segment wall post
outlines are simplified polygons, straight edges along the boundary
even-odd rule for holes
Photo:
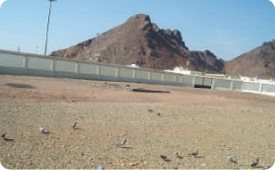
[[[211,88],[213,91],[215,84],[215,79],[211,79],[213,80],[212,83]]]
[[[100,79],[100,73],[101,75],[100,70],[100,66],[101,65],[97,64],[97,69],[96,73],[97,75],[99,81]]]
[[[24,74],[26,74],[27,76],[28,72],[28,61],[29,61],[27,56],[24,56],[23,60],[23,64]]]

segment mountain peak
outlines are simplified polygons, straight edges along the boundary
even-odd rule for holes
[[[182,39],[182,35],[180,31],[176,29],[173,30],[169,29],[162,29],[157,26],[157,24],[151,22],[149,15],[143,14],[137,14],[137,15],[130,17],[126,22],[99,35],[95,38],[90,39],[73,46],[66,49],[53,52],[51,55],[69,58],[74,58],[88,60],[99,61],[103,63],[108,63],[124,65],[137,64],[142,67],[147,68],[163,70],[166,69],[172,69],[177,66],[186,67],[186,62],[189,58],[190,62],[189,69],[200,71],[204,71],[205,67],[204,60],[209,58],[209,65],[219,62],[216,58],[213,58],[213,53],[207,52],[204,54],[193,55],[185,45],[185,43]],[[209,68],[209,71],[216,72],[221,71],[214,66]]]
[[[131,17],[126,21],[129,22],[150,22],[151,24],[151,20],[149,15],[143,14],[138,14],[136,15]]]

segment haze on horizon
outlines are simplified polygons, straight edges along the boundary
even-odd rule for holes
[[[150,16],[152,22],[157,24],[161,28],[174,30],[175,29],[179,30],[182,34],[183,40],[190,50],[195,50],[202,51],[207,49],[211,51],[219,58],[226,60],[230,60],[259,46],[265,42],[275,40],[275,9],[272,3],[268,0],[174,0],[137,0],[133,1],[123,0],[83,0],[79,1],[73,0],[60,0],[52,3],[52,9],[49,33],[48,54],[53,51],[66,48],[96,36],[96,33],[103,33],[123,23],[130,17],[140,13],[146,14]],[[16,51],[20,46],[20,51],[23,52],[43,54],[44,50],[45,37],[49,3],[47,0],[31,0],[25,1],[7,0],[2,5],[0,9],[0,49]]]

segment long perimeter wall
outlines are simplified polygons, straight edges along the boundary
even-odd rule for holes
[[[223,79],[211,78],[200,76],[195,76],[172,73],[157,70],[153,70],[142,68],[135,68],[118,65],[107,64],[84,61],[79,61],[55,57],[47,57],[39,55],[0,50],[0,74],[28,75],[50,77],[70,78],[79,79],[114,81],[141,83],[152,84],[167,85],[187,87],[193,88],[202,86],[217,90],[227,90],[248,92],[272,95],[275,95],[275,84],[271,84],[251,82],[245,82],[237,80]]]

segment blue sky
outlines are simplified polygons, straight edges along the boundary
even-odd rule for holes
[[[275,40],[275,9],[272,3],[268,0],[60,0],[52,3],[52,9],[49,33],[48,55],[51,51],[69,47],[85,40],[95,37],[97,32],[102,33],[125,22],[131,16],[141,13],[150,15],[151,21],[156,24],[161,28],[181,31],[183,39],[189,49],[201,51],[208,49],[212,51],[217,57],[226,60],[232,59],[261,45],[265,42]],[[16,51],[20,46],[20,52],[44,54],[44,46],[47,20],[49,5],[49,1],[45,0],[6,0],[2,5],[0,9],[0,49],[11,50]]]

